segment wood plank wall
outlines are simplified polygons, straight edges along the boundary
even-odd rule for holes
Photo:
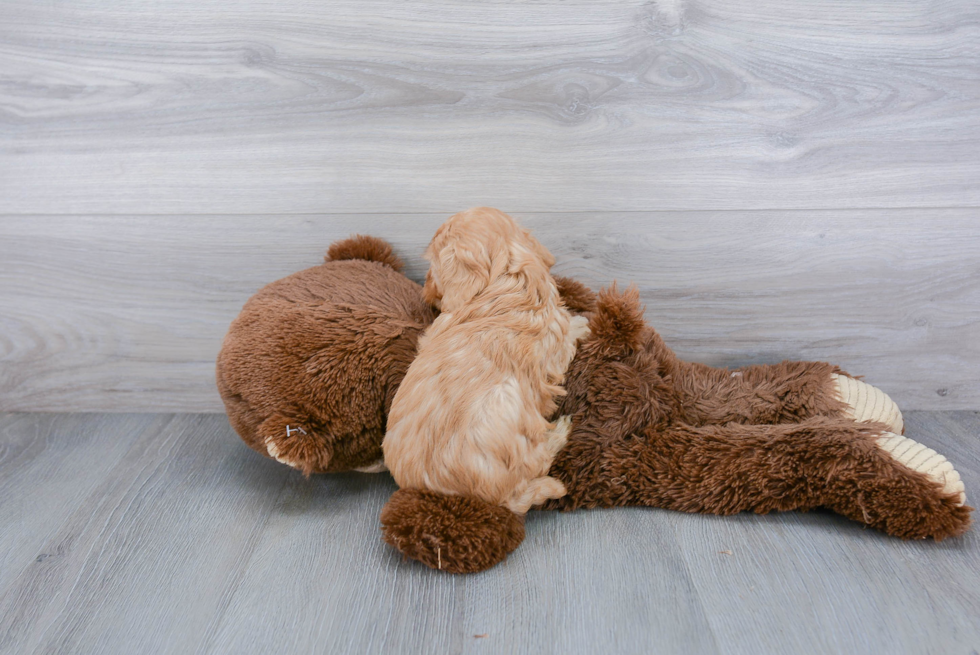
[[[683,356],[719,365],[798,359],[830,360],[888,390],[906,409],[980,408],[980,34],[980,5],[973,1],[721,0],[478,2],[187,0],[82,0],[68,4],[0,0],[0,410],[220,411],[212,362],[228,324],[247,297],[265,283],[319,261],[329,242],[358,231],[392,240],[417,279],[424,273],[419,255],[438,223],[454,211],[481,203],[499,206],[532,226],[560,260],[556,270],[598,287],[616,279],[640,285],[650,320]]]

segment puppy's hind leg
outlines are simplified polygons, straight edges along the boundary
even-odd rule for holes
[[[570,320],[568,335],[568,339],[574,343],[578,341],[583,340],[589,336],[591,332],[588,319],[584,316],[578,315],[580,316],[573,316]]]
[[[550,499],[562,498],[567,492],[564,484],[555,478],[549,477],[541,477],[531,480],[514,491],[514,492],[505,504],[506,507],[516,514],[523,515],[533,506],[539,505]]]
[[[572,421],[570,416],[564,415],[557,420],[554,425],[547,433],[547,443],[546,447],[549,454],[552,459],[556,456],[559,451],[565,446],[572,427]]]

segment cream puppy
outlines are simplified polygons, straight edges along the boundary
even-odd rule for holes
[[[530,507],[567,493],[561,481],[546,476],[555,455],[564,444],[571,426],[567,416],[553,425],[546,418],[554,412],[566,370],[575,353],[576,341],[589,333],[585,317],[573,317],[563,305],[549,270],[555,259],[530,233],[501,211],[489,208],[476,208],[456,214],[439,228],[424,256],[431,263],[424,287],[425,298],[443,312],[419,339],[418,352],[392,401],[383,448],[385,462],[400,487],[474,496],[524,515]]]

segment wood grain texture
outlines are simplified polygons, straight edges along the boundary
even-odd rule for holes
[[[716,517],[637,508],[529,514],[526,541],[504,564],[476,576],[449,576],[403,560],[380,541],[377,516],[394,485],[387,473],[303,476],[247,449],[218,415],[22,415],[0,416],[0,452],[18,454],[0,459],[0,467],[58,473],[67,461],[90,462],[116,445],[106,464],[60,486],[44,475],[25,475],[0,495],[0,516],[11,516],[32,495],[64,502],[39,502],[28,525],[0,531],[5,575],[0,580],[0,653],[229,653],[310,652],[487,653],[825,653],[912,652],[969,653],[980,641],[980,532],[944,542],[901,542],[827,512]],[[974,498],[980,485],[979,412],[908,412],[907,434],[951,457]]]
[[[890,1],[813,0],[788,4],[779,0],[576,0],[457,2],[263,0],[85,1],[66,3],[5,0],[0,4],[0,213],[269,213],[453,211],[480,203],[536,211],[978,206],[980,196],[980,8],[974,0]]]
[[[795,359],[831,361],[883,388],[904,408],[963,409],[980,407],[980,210],[858,210],[850,211],[601,213],[593,214],[517,214],[557,256],[556,272],[575,277],[597,289],[615,280],[639,284],[650,321],[682,357],[724,366]],[[357,231],[388,237],[407,261],[409,275],[420,280],[425,270],[420,254],[444,215],[0,217],[0,409],[62,411],[222,411],[213,379],[214,360],[226,330],[246,299],[264,284],[321,261],[328,243]]]
[[[76,415],[53,415],[3,414],[0,418],[0,490],[0,531],[3,547],[0,551],[0,589],[5,588],[25,563],[36,557],[39,563],[50,557],[58,557],[64,545],[54,540],[56,530],[101,483],[109,472],[118,465],[138,434],[151,431],[152,422],[142,417],[98,417],[86,418]],[[43,552],[43,545],[55,542],[53,552]]]
[[[117,432],[125,428],[133,431],[126,454],[92,492],[77,499],[65,494],[62,499],[78,503],[68,518],[47,528],[56,528],[54,535],[15,570],[20,574],[0,592],[0,651],[14,653],[37,652],[157,652],[161,642],[169,652],[192,653],[228,599],[220,592],[236,582],[285,480],[277,470],[268,482],[273,488],[253,484],[264,469],[229,437],[227,423],[214,416],[143,416],[139,428],[133,430],[131,415],[106,420],[95,415],[73,433],[61,436],[61,447],[89,455],[99,455],[83,437],[107,423]],[[16,439],[17,425],[6,429]]]

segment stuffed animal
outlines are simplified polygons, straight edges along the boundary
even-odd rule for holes
[[[963,533],[971,521],[961,479],[946,458],[904,436],[901,414],[886,394],[823,362],[787,362],[728,370],[680,361],[644,319],[637,290],[612,287],[597,296],[576,281],[556,277],[567,308],[590,318],[591,337],[582,342],[565,378],[567,393],[556,413],[573,417],[572,432],[548,473],[565,483],[568,494],[539,508],[548,510],[626,506],[643,506],[719,514],[799,510],[824,507],[898,537],[941,539]],[[387,408],[414,354],[418,336],[436,315],[422,300],[421,287],[401,274],[402,265],[386,242],[370,237],[355,237],[331,245],[325,263],[270,284],[250,299],[230,328],[218,359],[217,382],[232,425],[249,447],[305,473],[382,470],[381,449]],[[474,498],[400,488],[381,512],[383,539],[409,557],[448,572],[478,572],[501,562],[524,538],[523,520],[506,509]]]
[[[231,326],[217,360],[217,384],[232,426],[249,447],[307,474],[353,470],[384,470],[381,446],[389,408],[395,392],[415,354],[418,336],[435,318],[434,310],[422,301],[421,287],[401,274],[402,264],[385,241],[368,237],[356,237],[333,244],[323,265],[307,269],[265,286],[249,300]]]

